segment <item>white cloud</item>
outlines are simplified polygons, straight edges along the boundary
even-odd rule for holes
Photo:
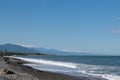
[[[29,48],[34,48],[38,46],[30,45],[21,44],[17,43],[19,44],[15,44],[18,45]]]
[[[112,33],[120,33],[120,29],[118,30],[112,30]]]
[[[59,49],[60,51],[71,52],[88,52],[90,51],[86,51],[78,50],[71,50],[63,49]],[[57,50],[58,50],[58,49],[57,48]]]
[[[120,16],[114,16],[113,18],[116,20],[120,20]]]

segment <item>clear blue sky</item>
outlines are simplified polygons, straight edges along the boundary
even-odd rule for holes
[[[34,45],[47,48],[61,49],[65,50],[82,51],[94,52],[103,53],[119,54],[120,56],[120,0],[0,0],[0,44],[10,43],[14,43],[25,44]]]

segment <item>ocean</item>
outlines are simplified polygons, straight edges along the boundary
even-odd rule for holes
[[[53,72],[65,74],[75,76],[93,76],[100,77],[110,80],[120,80],[120,56],[54,56],[50,55],[52,56],[13,56],[16,58],[31,62],[33,63],[25,64],[23,65],[31,66],[33,68],[40,70]]]

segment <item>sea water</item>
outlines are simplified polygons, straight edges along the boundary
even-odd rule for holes
[[[27,64],[23,64],[29,66],[30,66],[36,69],[40,70],[53,72],[65,74],[76,76],[93,76],[100,77],[110,80],[120,80],[120,56],[13,56],[16,58],[31,62],[33,63]]]

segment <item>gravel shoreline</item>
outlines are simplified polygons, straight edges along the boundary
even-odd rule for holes
[[[27,66],[21,65],[28,62],[23,61],[19,59],[4,57],[0,57],[0,80],[106,80],[104,79],[99,79],[91,77],[75,77],[61,74],[49,72],[44,71],[40,71]]]

